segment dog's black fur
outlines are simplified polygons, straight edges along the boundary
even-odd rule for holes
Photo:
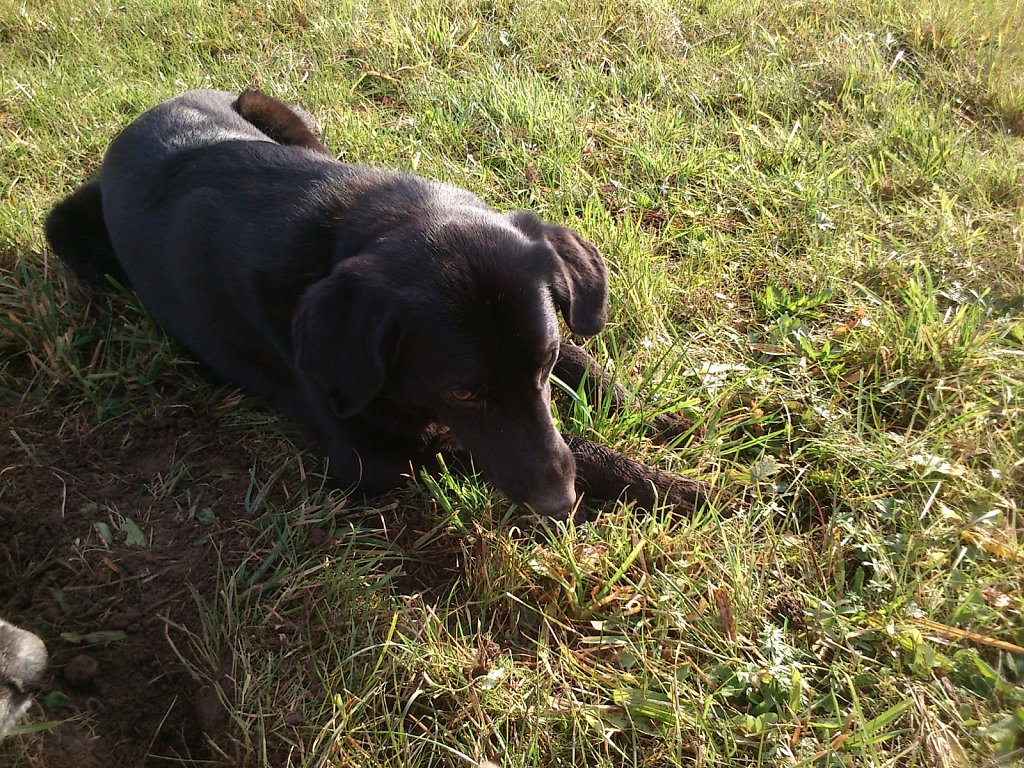
[[[242,117],[279,144],[299,146],[333,157],[332,153],[322,143],[311,117],[297,108],[289,106],[257,90],[247,90],[240,94],[234,108]]]
[[[0,619],[0,740],[6,736],[29,707],[32,694],[39,689],[48,665],[48,656],[43,642],[35,635]]]
[[[434,465],[436,453],[458,443],[485,476],[511,499],[545,515],[563,514],[574,505],[577,462],[582,458],[592,472],[615,464],[611,497],[624,491],[641,504],[654,502],[646,467],[629,465],[647,492],[637,491],[613,454],[577,438],[568,446],[551,422],[549,374],[597,370],[576,346],[560,345],[556,307],[573,333],[589,337],[604,328],[607,305],[607,273],[599,251],[570,229],[542,222],[530,212],[498,213],[467,191],[397,172],[337,162],[322,145],[308,117],[259,92],[192,91],[158,105],[125,129],[108,150],[99,176],[57,205],[45,221],[52,249],[80,276],[97,283],[111,276],[132,288],[166,331],[222,377],[242,385],[295,416],[325,440],[331,474],[340,485],[374,494],[399,486],[411,469]],[[584,479],[583,487],[608,487],[605,477]]]

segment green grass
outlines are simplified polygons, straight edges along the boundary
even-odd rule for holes
[[[68,280],[45,246],[40,222],[51,203],[93,174],[112,135],[145,108],[188,87],[260,88],[309,108],[342,160],[386,164],[468,187],[497,208],[527,207],[585,233],[607,256],[611,274],[611,322],[591,347],[640,398],[646,413],[683,408],[700,436],[666,448],[646,441],[640,418],[610,416],[600,405],[562,400],[561,422],[665,467],[703,477],[737,492],[739,515],[712,509],[691,522],[612,509],[596,523],[521,539],[508,530],[508,505],[477,481],[441,476],[398,498],[418,524],[397,537],[336,515],[346,501],[303,476],[287,447],[256,468],[259,538],[240,568],[223,573],[223,587],[179,649],[196,677],[214,687],[237,731],[231,738],[251,764],[453,766],[488,759],[506,766],[971,766],[1012,764],[1024,751],[1024,656],[994,642],[1024,645],[1022,503],[1024,481],[1024,6],[1019,1],[845,0],[839,2],[431,0],[412,2],[16,0],[0,6],[0,397],[92,424],[152,409],[171,390],[196,398],[221,397],[127,296],[92,297]],[[275,437],[283,427],[272,419],[234,414],[223,428]],[[181,483],[166,490],[193,504]]]

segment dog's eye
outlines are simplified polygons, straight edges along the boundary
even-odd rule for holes
[[[449,394],[456,400],[463,402],[469,402],[477,399],[478,395],[476,391],[464,388],[456,387],[449,390]]]
[[[556,360],[558,356],[558,350],[554,349],[549,353],[544,362],[544,366],[552,365]]]

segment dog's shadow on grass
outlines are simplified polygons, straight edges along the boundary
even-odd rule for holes
[[[311,451],[297,450],[283,424],[233,390],[208,387],[196,376],[193,396],[132,402],[118,413],[89,402],[59,415],[27,403],[1,407],[14,439],[0,445],[0,499],[16,511],[0,549],[12,572],[0,585],[0,612],[43,636],[52,655],[52,673],[41,698],[42,718],[63,723],[4,749],[24,751],[26,764],[61,766],[65,755],[78,755],[79,764],[136,764],[154,754],[245,763],[251,740],[234,716],[251,704],[243,679],[260,657],[279,658],[278,677],[296,685],[295,700],[317,701],[333,662],[320,649],[348,643],[351,655],[380,641],[381,621],[404,622],[414,629],[432,616],[474,641],[480,623],[483,645],[493,637],[504,649],[529,654],[541,625],[524,562],[552,536],[573,535],[513,525],[519,513],[481,481],[449,473],[416,479],[413,486],[368,503],[327,487],[322,460]]]

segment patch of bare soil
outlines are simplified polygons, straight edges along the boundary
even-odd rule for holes
[[[227,724],[225,715],[210,691],[194,684],[174,648],[185,645],[179,626],[197,630],[198,607],[189,587],[208,600],[216,593],[219,566],[229,570],[241,560],[255,535],[244,506],[253,456],[239,438],[196,404],[166,404],[144,417],[128,417],[91,427],[80,421],[25,415],[17,404],[0,404],[0,614],[43,636],[51,655],[52,671],[43,697],[46,720],[65,721],[25,744],[16,739],[0,748],[0,765],[90,768],[165,764],[158,755],[209,761],[208,766],[224,762],[207,744]]]

